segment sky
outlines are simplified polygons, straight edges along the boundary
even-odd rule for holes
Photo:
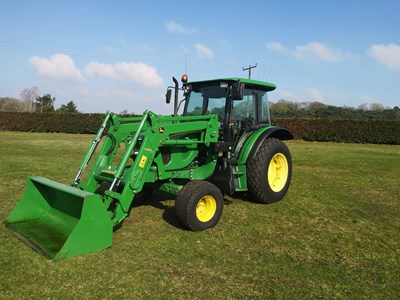
[[[80,112],[126,111],[139,114],[148,109],[159,114],[171,114],[174,107],[165,103],[166,88],[173,84],[172,76],[179,78],[186,72],[191,81],[228,77],[248,77],[247,67],[256,65],[251,74],[252,79],[273,82],[278,88],[269,94],[269,101],[276,102],[281,99],[300,102],[318,101],[329,105],[358,107],[366,104],[379,103],[386,107],[400,106],[400,0],[351,0],[287,1],[251,0],[153,1],[51,0],[0,0],[0,97],[18,97],[25,88],[37,87],[42,94],[50,94],[56,98],[55,108],[73,100]]]

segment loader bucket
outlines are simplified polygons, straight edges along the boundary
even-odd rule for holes
[[[99,250],[111,246],[113,226],[110,216],[103,204],[101,197],[96,194],[88,192],[41,177],[29,177],[25,193],[5,221],[6,227],[20,239],[33,249],[49,259],[57,259],[75,256]]]

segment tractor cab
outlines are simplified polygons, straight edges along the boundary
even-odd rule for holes
[[[260,128],[270,125],[270,119],[267,92],[274,90],[276,88],[275,84],[241,78],[225,78],[221,79],[184,83],[185,96],[183,114],[185,116],[191,116],[211,114],[217,114],[220,126],[220,141],[234,157],[237,152],[238,146],[241,145],[240,140],[245,140],[251,133]]]

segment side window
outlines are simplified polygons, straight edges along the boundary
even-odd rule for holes
[[[270,119],[269,106],[268,101],[267,92],[261,91],[263,92],[259,92],[260,97],[259,95],[260,102],[259,106],[261,111],[259,118],[259,123],[270,124]]]
[[[256,120],[255,109],[255,102],[257,98],[257,95],[250,90],[245,90],[245,95],[243,99],[244,100],[237,100],[233,101],[233,103],[232,120],[236,121],[240,121],[246,126],[250,126],[254,124],[255,124]]]

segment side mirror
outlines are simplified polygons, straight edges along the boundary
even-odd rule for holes
[[[231,90],[230,97],[234,100],[242,100],[244,97],[244,90],[245,84],[241,82],[236,82],[231,85]]]
[[[172,90],[170,89],[168,89],[166,95],[165,94],[166,99],[166,103],[169,104],[171,99]]]

